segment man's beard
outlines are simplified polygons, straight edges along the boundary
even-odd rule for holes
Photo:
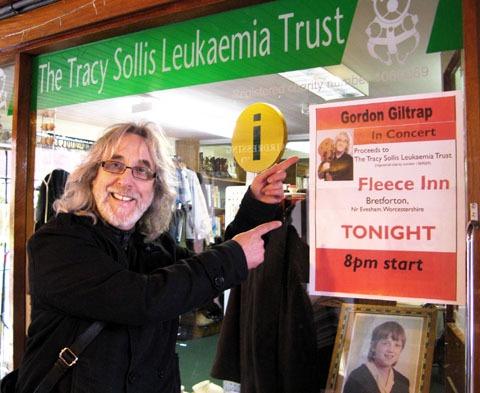
[[[114,227],[121,229],[129,229],[134,227],[137,222],[141,219],[143,215],[150,205],[153,199],[153,194],[152,196],[152,200],[141,202],[139,194],[117,189],[114,191],[110,190],[104,191],[97,191],[94,186],[93,191],[94,198],[96,202],[96,206],[99,214],[105,221]],[[118,206],[115,210],[108,201],[109,198],[114,198],[110,195],[113,192],[123,195],[127,195],[135,199],[136,204],[134,209],[127,207]]]

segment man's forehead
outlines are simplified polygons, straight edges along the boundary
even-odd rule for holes
[[[127,133],[121,136],[111,147],[110,151],[106,152],[110,159],[119,159],[133,163],[141,162],[148,163],[150,166],[153,162],[152,157],[152,153],[149,148],[145,139],[139,135]]]
[[[131,157],[133,156],[126,157],[122,154],[114,153],[110,158],[110,159],[122,161],[122,162],[127,160],[127,159],[131,162],[135,164],[141,164],[151,166],[152,164],[149,158],[145,157],[146,158],[135,157]]]

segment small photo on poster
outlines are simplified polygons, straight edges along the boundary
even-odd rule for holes
[[[353,158],[351,154],[353,147],[353,129],[341,129],[333,131],[324,131],[317,133],[317,149],[318,155],[317,159],[318,165],[317,173],[319,181],[352,181],[354,171]]]

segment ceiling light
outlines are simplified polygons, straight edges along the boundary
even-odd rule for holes
[[[162,126],[168,128],[169,126],[186,130],[195,130],[209,134],[226,138],[231,138],[234,130],[236,120],[242,108],[225,108],[224,104],[221,99],[193,92],[186,94],[183,90],[174,90],[162,91],[148,94],[149,101],[149,105],[142,104],[146,110],[145,112],[136,112],[137,116],[142,116],[156,122]]]
[[[344,65],[337,65],[339,66],[320,67],[302,70],[279,73],[279,75],[291,81],[297,85],[319,96],[327,101],[337,99],[359,97],[368,95],[368,82]]]
[[[132,103],[131,112],[133,113],[146,112],[152,110],[152,103],[148,101],[144,100],[141,101],[137,103],[133,104]]]
[[[290,151],[291,151],[308,155],[310,151],[310,142],[308,141],[291,141],[286,144],[286,149]]]

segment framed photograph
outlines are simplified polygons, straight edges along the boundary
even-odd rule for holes
[[[408,393],[429,393],[430,378],[436,329],[436,307],[410,307],[342,304],[335,344],[330,367],[326,391],[334,393],[381,393],[385,392]]]

